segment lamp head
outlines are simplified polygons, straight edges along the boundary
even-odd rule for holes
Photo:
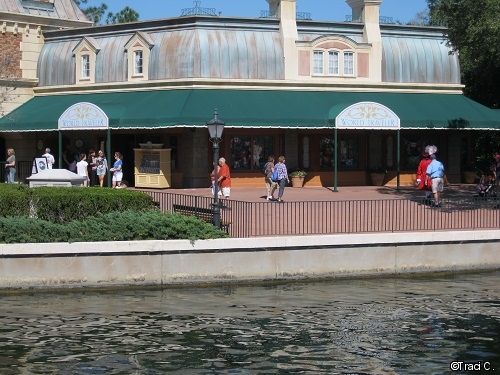
[[[214,118],[208,122],[207,121],[207,126],[210,136],[211,139],[220,139],[222,135],[225,123],[218,118],[218,113],[217,108],[214,113]]]

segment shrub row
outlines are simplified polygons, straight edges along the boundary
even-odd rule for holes
[[[139,211],[151,208],[153,204],[152,197],[147,194],[137,191],[121,189],[81,188],[64,188],[44,187],[30,188],[24,185],[0,184],[0,217],[7,217],[22,216],[41,219],[53,223],[61,224],[83,219],[94,216],[98,213],[107,213],[126,210],[127,209]]]
[[[189,217],[174,213],[168,213],[164,214],[157,210],[149,209],[140,211],[128,210],[121,212],[100,213],[63,224],[24,216],[16,217],[0,217],[0,243],[41,243],[64,242],[89,242],[112,241],[152,240],[186,239],[193,240],[229,237],[226,233],[216,229],[213,225],[204,222],[194,217]]]

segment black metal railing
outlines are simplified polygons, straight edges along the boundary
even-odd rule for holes
[[[395,24],[395,23],[392,17],[383,16],[379,16],[379,23],[382,24]],[[362,19],[361,18],[355,19],[353,19],[352,15],[346,15],[345,18],[345,22],[351,22],[358,23],[362,23]]]
[[[299,20],[312,20],[311,15],[311,13],[307,12],[296,12],[296,19]],[[278,18],[278,17],[277,13],[271,13],[270,11],[266,10],[261,10],[260,13],[260,18]]]
[[[246,202],[224,199],[223,204],[228,207],[221,210],[221,221],[229,224],[229,234],[233,237],[245,238],[263,236],[299,235],[390,232],[500,229],[500,198],[467,197],[463,198],[443,200],[440,209],[426,205],[423,201],[408,199],[360,200],[342,201],[308,201],[279,203],[269,202]],[[172,211],[173,204],[204,208],[210,208],[213,202],[213,198],[154,191],[145,191],[158,203],[163,211]]]

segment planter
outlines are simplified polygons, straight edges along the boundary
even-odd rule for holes
[[[290,180],[293,188],[299,188],[303,187],[304,181],[304,176],[293,176],[289,178],[291,179]]]
[[[463,172],[464,182],[468,184],[472,184],[475,182],[476,178],[476,173],[473,171],[465,171]]]
[[[383,186],[384,181],[385,177],[385,173],[370,173],[370,175],[371,181],[373,186]]]

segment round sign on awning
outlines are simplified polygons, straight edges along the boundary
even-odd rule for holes
[[[107,129],[109,126],[109,118],[99,107],[91,103],[85,102],[79,102],[68,108],[58,119],[58,130],[90,130]]]
[[[368,129],[372,130],[376,129],[381,130],[396,130],[400,129],[400,119],[391,109],[381,104],[374,102],[359,102],[348,107],[341,112],[335,119],[336,128],[341,129]]]

